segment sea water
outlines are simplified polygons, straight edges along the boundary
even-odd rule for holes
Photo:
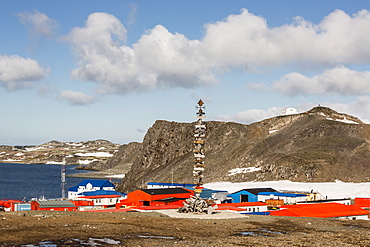
[[[27,201],[33,198],[45,197],[50,199],[55,198],[62,198],[61,175],[61,165],[26,164],[4,163],[0,163],[0,199],[14,199],[21,200],[26,199]],[[72,177],[66,177],[66,196],[68,188],[73,187],[86,178]],[[66,165],[66,175],[75,173],[88,172],[83,170],[75,170],[76,165]]]

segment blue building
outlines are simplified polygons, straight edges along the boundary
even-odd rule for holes
[[[78,197],[79,193],[91,191],[97,191],[102,190],[111,191],[115,191],[115,185],[111,182],[107,180],[98,180],[86,179],[88,180],[84,180],[77,185],[72,187],[68,189],[68,199],[73,199],[77,197]]]
[[[233,193],[229,194],[228,197],[232,198],[232,202],[234,203],[247,202],[257,202],[258,200],[258,194],[262,192],[277,192],[277,191],[271,188],[253,188],[249,189],[243,189]]]

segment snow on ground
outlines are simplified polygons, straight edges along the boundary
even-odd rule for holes
[[[231,193],[238,191],[242,189],[255,188],[272,188],[278,190],[300,191],[304,191],[309,192],[312,190],[318,192],[323,196],[327,196],[328,199],[337,199],[346,198],[365,197],[370,198],[370,183],[348,183],[340,181],[323,183],[309,183],[293,182],[285,180],[283,181],[277,181],[255,182],[248,182],[234,183],[228,182],[210,183],[203,185],[207,188],[217,190],[225,190]]]
[[[26,151],[34,151],[45,148],[40,146],[38,147],[25,148]]]
[[[280,130],[270,130],[269,133],[270,134],[274,133]]]
[[[5,160],[3,161],[5,162],[22,162],[23,160],[9,159]]]
[[[114,178],[124,178],[125,176],[125,174],[118,174],[114,175],[109,175],[105,177]]]
[[[53,165],[63,165],[63,162],[51,161],[47,161],[46,164],[47,164],[50,165],[48,164]]]
[[[258,171],[262,169],[261,167],[248,167],[246,168],[237,168],[227,171],[229,172],[228,176],[232,176],[240,173],[248,173]]]
[[[346,117],[343,119],[338,119],[326,118],[329,120],[341,122],[351,124],[360,124],[358,123],[357,122],[346,119]]]
[[[94,152],[92,153],[77,153],[74,155],[79,156],[83,156],[98,157],[111,157],[114,155],[107,152]]]
[[[78,160],[78,163],[82,165],[87,165],[95,161],[99,161],[96,159],[92,160]]]

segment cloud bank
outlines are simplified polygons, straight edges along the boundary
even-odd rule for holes
[[[313,94],[329,94],[352,95],[365,95],[370,93],[370,71],[354,71],[342,66],[324,71],[321,75],[314,76],[310,78],[300,73],[289,73],[273,84],[273,88],[277,91],[289,96]]]
[[[12,55],[14,56],[4,56],[0,55],[0,85],[4,87],[10,91],[21,89],[30,86],[30,82],[39,80],[47,76],[48,71],[40,66],[38,62],[29,58],[25,58],[18,56]]]
[[[151,29],[146,31],[136,43],[129,46],[125,45],[127,33],[126,29],[119,19],[107,13],[94,13],[89,16],[84,27],[77,27],[72,30],[67,39],[73,46],[78,62],[78,67],[72,71],[72,78],[79,80],[94,81],[98,83],[99,92],[104,94],[137,92],[160,88],[175,87],[191,88],[215,83],[217,75],[233,68],[240,68],[250,72],[274,66],[280,66],[295,63],[305,66],[326,66],[330,69],[334,66],[358,63],[366,63],[370,61],[370,35],[370,14],[368,10],[363,10],[351,16],[340,10],[336,10],[324,18],[320,23],[316,25],[299,17],[295,18],[292,23],[277,27],[270,28],[264,18],[254,15],[244,8],[239,15],[231,15],[221,21],[205,25],[204,37],[199,40],[189,40],[183,34],[169,32],[164,26],[158,25]],[[286,94],[294,94],[297,89],[300,94],[310,90],[303,87],[302,82],[295,85],[294,80],[309,80],[302,75],[293,73],[288,75],[276,84],[276,89]],[[328,80],[326,89],[319,88],[313,91],[337,91],[337,93],[349,93],[344,89],[331,89]],[[342,86],[343,82],[334,82],[333,86]],[[292,89],[283,89],[287,85],[292,85]],[[356,94],[356,90],[352,90],[351,94]],[[343,74],[345,68],[341,67]]]

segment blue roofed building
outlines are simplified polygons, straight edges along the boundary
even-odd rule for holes
[[[88,192],[98,191],[100,190],[111,191],[115,191],[115,185],[111,182],[107,180],[98,180],[86,179],[88,180],[84,180],[77,185],[72,187],[68,189],[68,199],[72,199],[72,200],[79,196],[79,193]]]
[[[253,188],[249,189],[243,189],[233,193],[229,194],[228,197],[231,198],[233,203],[250,202],[255,202],[259,201],[258,196],[259,193],[264,192],[278,192],[274,189],[270,188]]]

